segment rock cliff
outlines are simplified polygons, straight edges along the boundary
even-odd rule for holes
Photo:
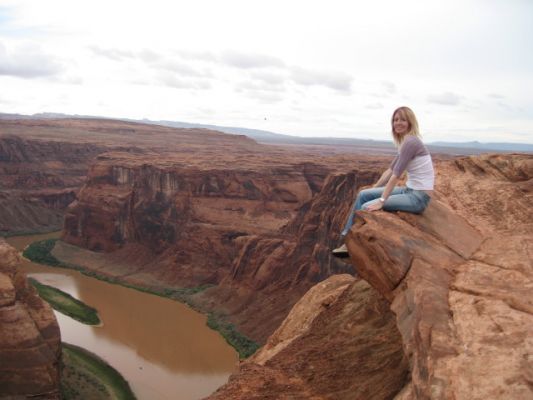
[[[47,231],[62,227],[63,212],[67,205],[74,200],[76,192],[84,181],[89,162],[95,155],[104,151],[103,147],[86,144],[80,145],[47,141],[23,139],[17,136],[0,136],[0,206],[3,211],[0,215],[0,233],[12,234],[17,233]]]
[[[235,135],[228,135],[203,129],[179,129],[110,120],[88,119],[62,119],[60,120],[0,120],[0,206],[3,211],[0,215],[0,234],[11,234],[57,230],[61,228],[65,208],[74,199],[77,192],[84,183],[89,165],[98,154],[109,151],[120,151],[138,154],[176,152],[192,157],[197,151],[212,155],[227,148],[238,150],[244,150],[258,145],[246,137]]]
[[[413,399],[530,399],[533,394],[533,343],[531,335],[533,331],[533,269],[531,252],[533,232],[533,155],[486,155],[438,163],[437,189],[427,210],[420,216],[405,213],[357,212],[357,221],[347,239],[351,261],[363,281],[341,275],[332,277],[314,286],[292,309],[279,328],[253,357],[241,364],[239,371],[209,399]],[[389,347],[367,342],[368,337],[383,338]],[[397,339],[401,341],[403,359],[393,352]]]
[[[313,287],[298,301],[282,324],[255,355],[241,364],[239,373],[232,376],[227,384],[210,396],[209,400],[235,399],[292,400],[327,399],[333,400],[348,399],[390,399],[404,386],[408,373],[407,361],[403,354],[401,336],[396,328],[394,315],[390,310],[387,301],[365,282],[345,274],[331,277]]]
[[[16,398],[59,399],[59,364],[61,351],[59,326],[50,306],[39,297],[33,287],[29,285],[25,275],[17,269],[19,258],[17,251],[0,238],[0,398]]]
[[[150,158],[121,153],[109,153],[99,156],[89,172],[87,181],[66,213],[62,243],[53,252],[66,262],[73,250],[66,243],[106,254],[106,261],[93,266],[104,273],[135,284],[168,287],[198,286],[206,283],[218,285],[195,297],[194,302],[203,309],[224,314],[246,334],[262,342],[275,330],[295,302],[314,284],[335,273],[353,273],[352,267],[331,257],[329,251],[337,236],[330,223],[338,211],[336,207],[345,208],[355,189],[376,179],[377,173],[368,169],[364,162],[354,161],[349,165],[356,170],[348,174],[334,172],[344,164],[332,159],[313,161],[296,153],[275,151],[264,155],[269,150],[261,148],[262,156],[228,152],[222,160],[197,154],[193,161],[179,154]]]

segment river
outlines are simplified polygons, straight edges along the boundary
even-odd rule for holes
[[[61,289],[98,310],[103,326],[95,327],[82,324],[60,313],[55,311],[61,330],[62,341],[83,347],[98,355],[120,372],[129,383],[139,400],[190,400],[203,398],[225,383],[238,364],[238,355],[219,334],[206,326],[206,317],[181,303],[91,278],[73,270],[44,266],[24,260],[22,269],[30,276],[45,284]],[[31,242],[60,236],[58,232],[50,234],[13,237],[6,239],[11,245],[21,251]]]

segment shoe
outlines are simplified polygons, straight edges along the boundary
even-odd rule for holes
[[[345,244],[343,244],[343,245],[333,250],[332,251],[332,255],[336,257],[343,258],[349,257],[349,255],[348,250]]]

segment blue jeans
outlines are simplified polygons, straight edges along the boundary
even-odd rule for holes
[[[405,187],[395,187],[383,205],[383,210],[388,211],[401,211],[419,214],[423,212],[429,203],[431,198],[425,191],[412,189]],[[378,202],[385,188],[384,186],[377,188],[372,188],[361,190],[358,194],[349,214],[347,221],[343,230],[340,236],[345,237],[353,224],[354,216],[354,212],[358,210],[365,210],[371,204]]]

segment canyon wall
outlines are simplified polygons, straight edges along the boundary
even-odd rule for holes
[[[281,325],[256,354],[241,364],[238,372],[208,399],[393,399],[453,399],[457,400],[512,399],[530,399],[533,395],[533,341],[533,268],[531,251],[533,243],[533,155],[487,155],[437,163],[437,189],[427,210],[420,216],[406,213],[360,212],[347,240],[351,261],[360,278],[337,274],[312,287],[293,308]]]
[[[224,316],[237,325],[242,332],[262,343],[277,328],[292,306],[311,286],[333,274],[354,272],[352,266],[331,257],[329,249],[338,241],[338,229],[332,228],[342,221],[334,219],[340,209],[347,209],[357,187],[375,181],[377,174],[360,161],[351,163],[352,172],[342,173],[336,171],[343,163],[328,162],[314,163],[296,154],[289,163],[284,154],[252,159],[248,157],[222,165],[200,157],[194,162],[177,155],[148,159],[121,153],[108,153],[98,156],[90,171],[85,185],[66,212],[62,241],[53,252],[60,258],[68,261],[69,244],[106,254],[109,267],[98,266],[98,271],[135,284],[168,288],[193,287],[205,284],[217,285],[193,297],[194,303],[205,311],[212,311]]]
[[[6,235],[41,232],[59,230],[62,226],[63,217],[66,206],[72,202],[77,192],[84,183],[89,165],[98,154],[109,151],[119,151],[137,154],[153,153],[182,153],[184,158],[191,157],[198,151],[213,156],[217,150],[224,152],[225,148],[236,150],[244,150],[258,146],[255,142],[245,137],[237,135],[228,135],[203,129],[177,129],[158,126],[103,119],[67,119],[51,120],[0,120],[0,206],[3,211],[0,215],[0,235]]]
[[[59,326],[50,306],[39,297],[35,290],[28,282],[25,275],[17,269],[19,258],[17,251],[0,238],[0,398],[12,399],[19,398],[52,399],[59,399],[59,367],[61,351]]]
[[[0,233],[7,234],[48,231],[61,228],[63,220],[63,213],[68,204],[74,200],[76,192],[84,182],[89,162],[97,154],[105,150],[97,145],[64,143],[36,140],[28,140],[15,136],[6,135],[0,137],[0,206],[3,210],[0,214]]]

